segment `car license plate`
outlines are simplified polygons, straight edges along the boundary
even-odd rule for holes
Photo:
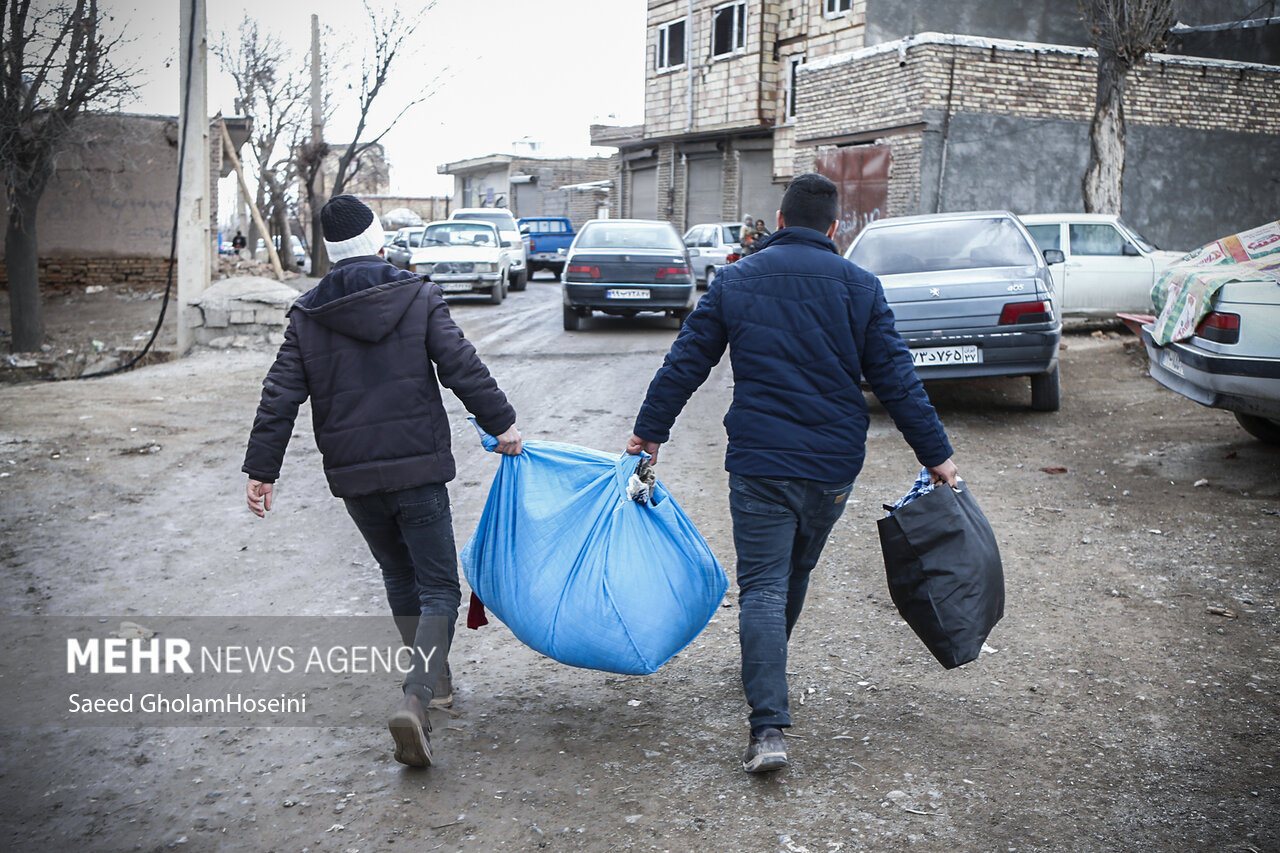
[[[967,345],[963,346],[910,349],[914,366],[930,366],[956,364],[973,364],[982,362],[982,352],[976,345]]]
[[[443,292],[448,293],[464,293],[472,291],[472,286],[471,282],[461,281],[459,282],[444,282],[440,285]]]
[[[650,292],[648,289],[611,289],[606,291],[606,298],[611,299],[650,299]]]
[[[1174,349],[1166,349],[1161,351],[1160,356],[1160,364],[1166,369],[1180,376],[1184,376],[1183,368],[1179,354]]]

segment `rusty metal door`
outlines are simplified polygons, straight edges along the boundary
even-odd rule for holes
[[[885,145],[842,147],[819,152],[815,170],[835,182],[839,189],[839,225],[835,238],[836,245],[842,253],[866,224],[886,215],[891,157],[890,146]]]

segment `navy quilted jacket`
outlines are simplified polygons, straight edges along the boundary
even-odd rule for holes
[[[314,431],[332,494],[343,498],[448,482],[456,475],[450,444],[451,431],[438,386],[450,387],[485,430],[497,436],[515,423],[515,412],[470,343],[452,319],[439,287],[373,256],[340,260],[318,285],[297,299],[291,310],[285,341],[266,377],[242,470],[255,480],[276,481],[300,404],[310,396]]]
[[[852,481],[862,468],[869,417],[860,382],[867,382],[925,467],[940,464],[953,454],[946,434],[913,368],[878,279],[840,256],[827,236],[807,228],[785,228],[772,235],[762,249],[724,268],[700,301],[652,381],[633,428],[636,435],[648,441],[666,442],[678,413],[729,347],[734,383],[733,401],[724,421],[729,439],[725,467],[730,472],[751,476],[807,479],[831,483]]]

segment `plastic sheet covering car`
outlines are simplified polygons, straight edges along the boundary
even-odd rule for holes
[[[627,487],[642,457],[615,456],[565,443],[528,441],[519,456],[502,456],[478,528],[460,555],[466,579],[480,599],[524,644],[564,664],[624,674],[651,674],[698,635],[716,611],[727,588],[727,577],[703,538],[659,480],[653,485],[644,503],[627,498]],[[482,434],[490,450],[497,443]]]
[[[1200,321],[1212,311],[1213,297],[1223,286],[1233,281],[1268,280],[1280,283],[1280,220],[1217,240],[1190,253],[1161,274],[1152,291],[1153,304],[1158,313],[1152,334],[1155,344],[1161,346],[1192,337]]]

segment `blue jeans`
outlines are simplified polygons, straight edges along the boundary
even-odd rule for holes
[[[749,720],[752,729],[763,726],[791,726],[786,679],[787,643],[803,607],[810,577],[831,530],[845,508],[852,483],[832,484],[800,479],[775,479],[729,474],[730,505],[737,562],[743,687],[751,711]]]
[[[344,499],[348,511],[381,568],[388,601],[403,642],[415,649],[412,670],[405,676],[405,693],[414,693],[425,704],[431,700],[439,675],[445,671],[461,597],[448,493],[445,484],[431,484],[398,491]]]

